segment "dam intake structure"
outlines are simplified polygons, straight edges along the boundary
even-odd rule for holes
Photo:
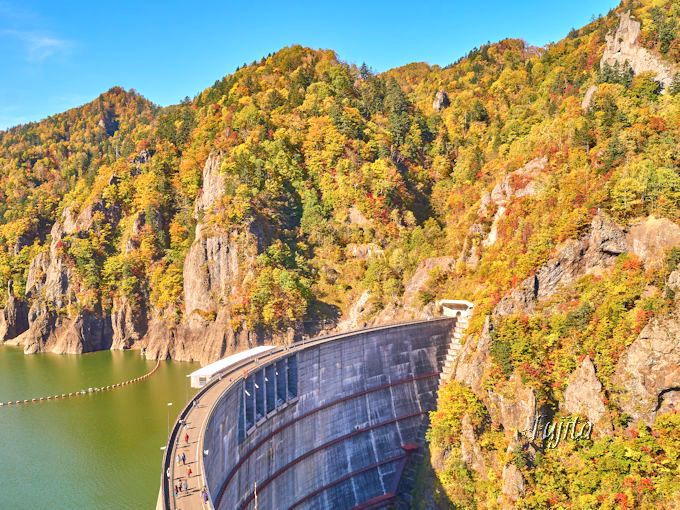
[[[159,509],[213,508],[218,509],[367,509],[408,502],[413,487],[417,466],[423,455],[429,412],[434,410],[441,376],[450,371],[453,342],[458,344],[472,304],[461,300],[443,303],[444,317],[372,328],[320,338],[268,350],[264,355],[243,359],[207,383],[182,412],[170,436],[164,459]],[[194,476],[189,478],[172,460],[183,453],[196,465]],[[188,490],[177,496],[172,487],[184,483]]]

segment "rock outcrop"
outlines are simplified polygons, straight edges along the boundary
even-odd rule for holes
[[[243,329],[235,332],[231,315],[232,299],[243,290],[253,276],[255,260],[262,247],[263,234],[254,223],[245,229],[225,231],[210,220],[219,212],[221,198],[224,194],[224,177],[221,172],[221,156],[213,153],[208,157],[203,170],[203,187],[195,203],[195,216],[198,221],[194,240],[185,259],[183,270],[184,310],[182,323],[173,320],[174,310],[158,311],[150,322],[144,344],[148,358],[168,358],[205,363],[214,361],[233,351],[254,346],[257,336]]]
[[[463,383],[470,387],[476,393],[481,394],[482,377],[489,362],[489,356],[492,339],[491,336],[492,326],[490,316],[487,316],[482,330],[477,340],[475,337],[469,336],[464,343],[459,353],[454,376],[455,380]]]
[[[596,84],[589,86],[584,95],[581,105],[582,111],[587,111],[590,107],[593,97],[598,88]]]
[[[46,351],[58,353],[79,353],[111,348],[113,337],[110,317],[102,311],[98,304],[86,309],[81,309],[78,305],[76,296],[77,284],[76,278],[67,263],[61,247],[66,236],[87,232],[93,226],[95,219],[100,218],[114,227],[120,219],[120,210],[114,206],[110,207],[101,199],[84,208],[77,216],[70,208],[64,209],[61,218],[52,226],[49,250],[40,253],[31,262],[27,276],[26,295],[31,304],[28,316],[29,328],[12,342],[23,347],[26,353],[33,353]]]
[[[226,314],[219,314],[214,320],[208,321],[201,325],[191,327],[184,323],[178,323],[169,315],[154,315],[149,323],[148,331],[142,343],[147,359],[171,359],[185,361],[197,361],[203,364],[209,363],[221,358],[227,353],[254,347],[258,342],[258,337],[244,328],[235,333]]]
[[[654,74],[657,80],[665,89],[672,83],[676,70],[668,63],[663,61],[651,51],[641,46],[638,40],[640,33],[640,22],[632,18],[630,11],[620,14],[620,20],[617,30],[612,34],[606,35],[606,47],[600,63],[602,68],[606,65],[613,66],[617,64],[622,68],[627,62],[635,74],[650,72]]]
[[[526,313],[532,310],[537,302],[552,295],[560,286],[571,282],[591,271],[599,270],[611,264],[616,256],[627,251],[628,247],[624,231],[609,218],[602,214],[597,214],[592,221],[590,234],[579,240],[570,240],[565,242],[559,250],[557,255],[540,268],[534,275],[525,279],[508,295],[503,298],[495,308],[494,315],[506,315],[516,313]]]
[[[509,463],[504,466],[502,474],[502,494],[499,500],[501,508],[509,510],[515,508],[515,504],[525,493],[525,481],[520,470],[519,470],[515,464]]]
[[[366,322],[363,318],[368,313],[368,304],[371,296],[370,291],[366,290],[355,300],[349,309],[347,317],[338,323],[336,329],[339,332],[355,330],[365,326]]]
[[[351,243],[347,245],[345,252],[347,257],[365,260],[375,256],[381,255],[385,252],[380,246],[375,243],[367,243],[359,244],[355,243]]]
[[[531,430],[537,413],[537,402],[534,390],[523,383],[518,375],[514,372],[507,385],[498,392],[492,391],[488,392],[488,398],[491,404],[489,410],[493,421],[503,426],[506,437],[510,440],[516,437],[517,433],[524,433]]]
[[[674,247],[680,246],[680,227],[672,221],[665,218],[656,218],[650,215],[648,218],[632,226],[627,235],[626,242],[630,251],[638,256],[644,262],[646,267],[657,267],[664,263],[667,250]]]
[[[477,213],[477,219],[470,227],[460,259],[473,269],[478,265],[481,253],[480,247],[488,248],[496,243],[499,225],[511,200],[533,195],[539,192],[541,187],[541,175],[548,162],[547,157],[543,156],[531,160],[520,168],[504,176],[494,187],[491,192],[485,192],[481,198]]]
[[[468,468],[474,471],[483,479],[487,479],[487,468],[483,453],[469,415],[466,412],[461,422],[461,458]]]
[[[119,298],[115,300],[111,315],[112,335],[113,333],[111,349],[130,349],[137,342],[143,338],[148,329],[147,311],[143,300],[138,303],[124,298]]]
[[[619,406],[635,420],[641,419],[651,424],[660,409],[669,407],[678,397],[677,393],[680,389],[680,311],[677,307],[673,312],[666,316],[653,318],[643,329],[635,340],[628,348],[618,363],[613,381],[624,389],[619,398]]]
[[[443,90],[439,90],[435,95],[432,106],[435,111],[441,111],[450,105],[450,100],[447,93]]]
[[[64,318],[55,323],[59,325],[52,336],[51,334],[41,349],[58,354],[80,354],[84,352],[88,352],[111,349],[113,338],[110,316],[102,312],[98,307],[93,310],[83,310],[73,318]],[[29,353],[33,349],[38,350],[41,346],[37,344],[29,344],[25,346]]]
[[[498,225],[503,216],[510,201],[513,197],[517,199],[535,194],[538,190],[538,188],[536,180],[547,164],[547,157],[543,156],[532,160],[527,163],[522,167],[506,175],[493,189],[490,194],[487,194],[483,197],[479,212],[480,217],[485,216],[490,205],[494,205],[496,209],[488,235],[482,242],[483,247],[491,246],[496,243]]]
[[[456,258],[448,256],[442,256],[440,257],[432,257],[424,260],[419,263],[414,274],[405,285],[403,297],[403,304],[405,308],[417,308],[419,304],[418,302],[419,294],[426,286],[430,278],[431,274],[435,271],[443,271],[441,272],[451,271],[455,266]]]
[[[590,358],[586,356],[580,365],[570,377],[568,385],[565,390],[562,409],[568,413],[586,416],[593,425],[596,434],[606,434],[611,432],[612,428],[611,424],[607,419],[607,412],[604,402],[605,395],[603,391],[603,387],[596,374],[595,368]]]
[[[0,312],[0,343],[17,337],[28,329],[28,307],[26,302],[15,297],[11,280],[8,285],[8,291],[7,300],[4,308]]]

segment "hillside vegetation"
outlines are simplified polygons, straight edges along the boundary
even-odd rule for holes
[[[438,506],[464,508],[678,508],[679,498],[680,415],[676,411],[680,349],[677,342],[680,242],[680,8],[678,0],[630,1],[546,48],[534,48],[515,38],[485,45],[445,68],[418,63],[381,73],[342,62],[334,52],[292,46],[237,70],[182,104],[160,109],[133,91],[113,88],[88,105],[0,133],[0,285],[10,291],[0,296],[0,339],[21,345],[28,351],[81,352],[104,348],[145,348],[148,356],[208,362],[258,341],[286,342],[302,335],[433,314],[436,298],[463,298],[476,304],[455,379],[444,388],[428,434],[434,470],[422,478],[441,482],[433,497]],[[580,414],[596,423],[592,440],[562,443],[554,450],[518,437],[539,411],[553,417]],[[629,11],[640,24],[640,36],[629,42],[643,64],[625,61],[607,49],[626,40],[621,15]],[[626,375],[657,363],[658,342],[667,341],[664,381],[637,380]],[[596,399],[578,398],[568,387],[573,382],[595,388]]]

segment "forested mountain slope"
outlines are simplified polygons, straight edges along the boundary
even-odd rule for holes
[[[160,109],[135,93],[113,88],[88,105],[0,133],[0,284],[8,289],[0,299],[0,340],[24,346],[25,351],[81,352],[107,348],[145,348],[147,356],[207,362],[260,341],[288,342],[302,335],[433,314],[435,298],[465,298],[477,306],[453,381],[443,391],[439,409],[432,417],[432,459],[440,484],[432,490],[439,505],[451,501],[462,507],[677,508],[678,416],[674,410],[680,385],[678,330],[680,239],[680,5],[677,0],[630,1],[546,48],[536,48],[514,39],[486,45],[446,68],[416,63],[380,74],[340,61],[333,52],[292,46],[242,68],[182,104]],[[593,441],[545,449],[519,437],[539,411],[547,416],[580,414],[594,422]]]

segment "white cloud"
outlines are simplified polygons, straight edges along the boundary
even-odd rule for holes
[[[67,40],[58,38],[42,32],[11,29],[0,29],[0,37],[10,38],[14,39],[22,44],[25,52],[25,57],[28,62],[35,63],[40,63],[57,54],[63,53],[67,51],[72,47],[72,43]]]

